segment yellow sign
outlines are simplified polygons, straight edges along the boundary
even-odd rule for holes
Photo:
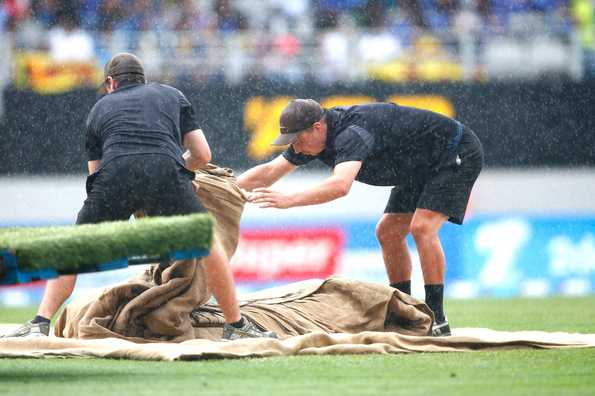
[[[38,93],[43,94],[53,94],[65,92],[78,88],[88,86],[96,87],[102,80],[102,70],[96,66],[94,62],[81,62],[59,63],[54,62],[47,53],[39,52],[28,52],[17,56],[15,60],[15,82],[17,87],[23,89],[29,88]]]
[[[320,103],[323,108],[328,108],[340,106],[351,106],[366,103],[376,102],[375,98],[368,96],[331,96],[321,99]]]
[[[267,157],[274,152],[273,148],[270,144],[275,138],[279,131],[279,118],[282,111],[287,104],[291,99],[290,97],[281,96],[268,99],[259,96],[251,98],[246,102],[244,110],[244,125],[247,130],[251,131],[252,135],[248,147],[248,153],[251,158],[258,159],[262,159]]]
[[[279,133],[279,118],[282,111],[292,98],[288,96],[281,96],[269,98],[258,96],[250,98],[245,104],[244,113],[244,127],[252,134],[248,147],[248,153],[251,158],[257,160],[265,159],[275,152],[282,149],[271,145],[271,143]],[[454,106],[450,100],[443,96],[431,95],[401,95],[388,97],[386,102],[394,102],[400,105],[414,107],[433,111],[451,117],[455,116]],[[349,106],[377,101],[373,97],[361,95],[350,95],[346,96],[328,96],[319,101],[324,108],[329,108],[337,106]]]
[[[450,100],[442,96],[430,95],[413,95],[409,96],[392,96],[386,99],[389,102],[393,102],[403,106],[413,107],[428,110],[453,118],[455,114],[454,106]]]

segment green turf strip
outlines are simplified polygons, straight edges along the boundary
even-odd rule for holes
[[[25,270],[53,268],[61,272],[74,272],[100,264],[136,255],[164,255],[173,251],[195,249],[210,250],[212,239],[213,218],[207,214],[193,214],[195,215],[164,217],[147,217],[132,222],[120,221],[86,225],[32,228],[27,227],[0,229],[0,250],[8,250],[17,255],[19,268]]]

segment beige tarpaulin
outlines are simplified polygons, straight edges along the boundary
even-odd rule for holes
[[[229,342],[215,341],[220,338],[222,319],[217,307],[207,304],[196,307],[190,314],[191,330],[186,334],[186,326],[171,327],[172,317],[181,318],[175,311],[161,310],[151,299],[160,300],[160,290],[176,289],[170,282],[149,288],[128,302],[130,295],[122,291],[136,287],[128,284],[108,289],[98,297],[89,296],[77,299],[67,307],[57,324],[56,333],[72,338],[53,337],[29,340],[17,339],[0,339],[0,356],[13,357],[83,356],[151,360],[189,360],[211,358],[256,357],[314,354],[340,354],[434,352],[464,352],[482,350],[521,348],[566,348],[595,347],[595,334],[546,333],[533,331],[523,332],[501,332],[484,329],[455,329],[452,337],[427,337],[431,318],[429,310],[423,303],[388,286],[338,278],[324,280],[311,280],[260,292],[244,299],[240,310],[258,324],[278,332],[282,339],[252,339]],[[137,304],[145,306],[152,318],[149,322],[142,315],[122,313],[138,310],[128,308]],[[178,268],[172,272],[181,274],[193,266],[177,263]],[[168,315],[166,320],[159,320],[162,315]],[[121,323],[116,330],[114,323]],[[129,326],[124,325],[127,317]]]
[[[281,338],[321,331],[328,333],[356,333],[364,331],[397,331],[403,334],[428,335],[432,319],[430,310],[420,301],[387,286],[338,278],[332,278],[325,281],[314,280],[281,287],[246,298],[241,304],[241,312],[258,325],[278,333]],[[216,305],[202,304],[203,299],[196,297],[195,289],[189,288],[181,292],[180,285],[196,273],[195,266],[177,263],[168,269],[174,274],[181,274],[181,278],[169,279],[166,283],[152,287],[142,286],[138,283],[129,283],[110,288],[97,296],[88,296],[74,300],[65,310],[57,322],[55,331],[57,336],[72,338],[102,338],[115,337],[138,342],[177,342],[196,338],[216,340],[220,339],[224,320]],[[183,305],[193,301],[200,302],[191,308]]]
[[[222,315],[216,306],[207,304],[210,296],[201,264],[192,260],[176,262],[167,267],[154,266],[137,278],[109,288],[97,295],[81,297],[69,304],[56,323],[56,337],[37,339],[0,339],[0,356],[85,356],[155,360],[197,359],[217,357],[274,356],[301,354],[336,354],[469,351],[481,349],[534,347],[538,348],[595,347],[595,335],[534,332],[495,332],[484,329],[455,330],[455,336],[443,338],[427,337],[432,319],[430,311],[425,304],[388,286],[338,278],[307,281],[265,291],[245,298],[241,305],[242,313],[259,325],[277,332],[282,339],[252,339],[218,343],[223,322]],[[197,177],[197,194],[212,195],[200,198],[217,220],[217,234],[225,244],[226,251],[231,255],[236,248],[244,197],[229,171],[213,168]]]
[[[215,306],[205,305],[195,308],[190,315],[195,339],[177,342],[182,339],[168,328],[161,338],[156,337],[157,326],[153,325],[150,330],[144,329],[138,315],[123,315],[129,304],[114,304],[121,296],[116,288],[107,289],[99,298],[90,296],[78,299],[69,305],[58,323],[57,333],[71,338],[52,337],[40,339],[0,339],[0,357],[25,357],[78,356],[151,360],[188,360],[214,358],[282,356],[310,354],[340,354],[434,352],[464,352],[482,350],[521,348],[566,348],[595,347],[595,334],[546,333],[533,331],[521,332],[502,332],[485,329],[455,329],[452,337],[426,337],[430,323],[430,313],[424,304],[387,286],[337,278],[325,280],[313,280],[268,290],[253,295],[242,301],[242,312],[258,323],[278,332],[282,339],[251,339],[226,342],[211,340],[220,338],[221,315]],[[109,326],[125,318],[137,318],[137,323],[127,328]],[[149,306],[155,306],[146,295],[143,301]],[[148,308],[150,312],[167,313],[163,311]],[[148,338],[138,337],[145,330]]]
[[[192,360],[214,358],[262,357],[299,355],[346,354],[389,354],[423,352],[467,352],[483,350],[500,350],[517,348],[542,348],[546,349],[595,347],[595,334],[550,333],[533,331],[521,332],[500,332],[484,329],[455,329],[452,337],[410,336],[392,332],[363,332],[356,334],[331,334],[315,332],[282,340],[264,339],[247,339],[230,342],[220,342],[196,339],[178,343],[137,343],[115,338],[87,340],[52,337],[37,339],[0,339],[0,357],[80,357],[117,358],[141,360]],[[6,330],[0,327],[0,331]]]
[[[232,170],[228,168],[222,168],[212,164],[208,164],[206,168],[197,171],[194,183],[196,194],[203,204],[217,220],[215,231],[221,242],[226,252],[230,258],[237,248],[240,232],[240,221],[246,199],[244,192],[239,188]]]

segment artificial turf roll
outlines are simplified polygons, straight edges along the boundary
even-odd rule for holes
[[[125,221],[106,222],[97,224],[32,228],[26,227],[0,229],[0,250],[8,250],[16,256],[20,270],[32,270],[52,268],[60,272],[76,272],[104,263],[139,255],[166,255],[171,252],[196,249],[209,251],[212,244],[214,219],[208,214],[193,214],[193,215],[162,217],[148,217],[139,219],[133,222]]]

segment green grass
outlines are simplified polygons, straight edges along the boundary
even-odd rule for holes
[[[495,352],[345,356],[307,356],[299,357],[186,362],[142,362],[119,360],[77,359],[0,359],[0,395],[68,395],[136,395],[278,395],[420,395],[591,395],[595,394],[595,349],[574,350],[515,350]],[[505,330],[538,330],[595,333],[595,297],[575,298],[447,301],[447,311],[455,327],[488,327]],[[30,318],[31,310],[0,310],[0,322],[19,322]]]
[[[120,221],[75,226],[0,228],[0,249],[14,251],[18,259],[20,268],[29,270],[49,268],[53,268],[61,272],[77,272],[88,267],[136,255],[163,255],[172,251],[193,249],[210,250],[212,239],[213,218],[207,214],[197,214],[186,216],[182,216],[142,218],[134,222]]]
[[[36,313],[36,307],[24,308],[14,308],[0,307],[0,323],[21,323],[26,321],[32,318]]]

